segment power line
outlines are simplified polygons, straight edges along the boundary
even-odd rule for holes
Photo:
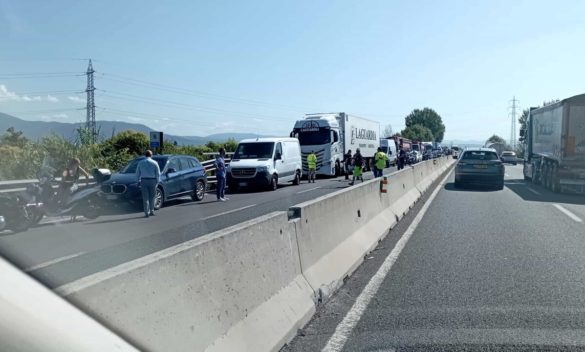
[[[320,109],[309,109],[290,106],[255,100],[235,97],[231,97],[212,93],[193,90],[162,84],[135,79],[118,75],[104,73],[100,73],[98,77],[102,77],[109,80],[125,84],[134,85],[153,89],[191,96],[196,96],[237,103],[249,105],[267,107],[272,107],[289,110],[297,112],[308,111],[316,111]]]
[[[100,89],[99,91],[107,93],[98,95],[115,99],[134,101],[158,106],[169,107],[184,109],[223,115],[228,114],[239,117],[248,117],[270,122],[278,121],[289,122],[291,119],[284,119],[277,117],[252,113],[246,113],[221,109],[187,104],[170,101],[161,99],[141,97],[139,96],[123,93],[105,91]],[[113,94],[106,94],[111,93]]]

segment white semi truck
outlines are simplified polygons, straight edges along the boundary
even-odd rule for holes
[[[555,192],[585,193],[585,94],[581,94],[541,108],[530,110],[526,130],[520,133],[525,137],[524,178],[533,182],[541,184]]]
[[[337,176],[341,175],[344,169],[344,154],[349,150],[354,154],[358,147],[362,155],[366,160],[366,169],[369,169],[379,146],[380,125],[378,122],[342,112],[338,113],[327,113],[307,114],[304,119],[296,121],[291,136],[299,139],[303,161],[303,173],[308,172],[306,158],[313,151],[317,156],[317,168],[316,172],[318,175]]]

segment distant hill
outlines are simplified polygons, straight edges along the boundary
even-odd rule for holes
[[[60,135],[71,140],[75,139],[77,129],[84,126],[84,123],[65,123],[53,121],[33,121],[23,120],[7,114],[0,113],[0,134],[10,127],[23,132],[26,137],[32,140],[37,140],[45,136],[52,134]],[[251,133],[222,133],[205,136],[178,136],[166,134],[165,139],[169,141],[175,141],[180,145],[201,145],[210,141],[219,142],[226,142],[229,138],[233,138],[237,141],[248,138],[262,137],[263,136]],[[98,128],[102,137],[107,138],[126,130],[132,130],[147,134],[154,130],[149,127],[142,124],[138,124],[119,121],[97,121]]]

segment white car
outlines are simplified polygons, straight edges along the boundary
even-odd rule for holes
[[[452,156],[454,159],[458,159],[460,154],[461,150],[458,146],[454,146],[450,149],[452,149]]]
[[[503,163],[510,163],[514,165],[517,165],[517,157],[515,152],[511,151],[505,151],[501,154],[500,158]]]

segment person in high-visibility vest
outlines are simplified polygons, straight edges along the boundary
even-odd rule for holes
[[[388,158],[386,154],[381,150],[383,149],[379,147],[377,152],[375,155],[374,176],[375,178],[384,176],[383,175],[383,169],[385,168]]]
[[[313,182],[314,184],[315,182],[315,178],[317,163],[317,157],[313,150],[307,157],[307,164],[309,171],[309,183]]]
[[[364,160],[362,156],[359,148],[357,148],[355,153],[353,157],[353,176],[352,181],[348,184],[353,185],[356,179],[361,180],[363,183],[363,174]]]

